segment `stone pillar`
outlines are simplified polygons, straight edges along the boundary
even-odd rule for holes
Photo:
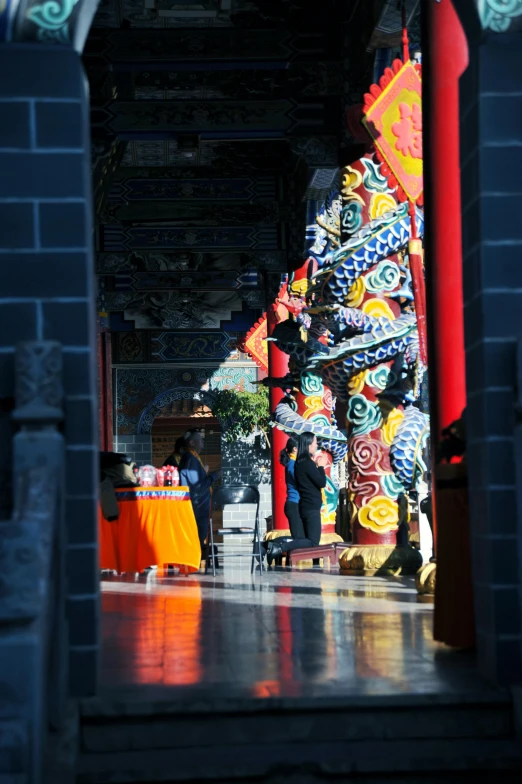
[[[517,504],[517,476],[521,476],[522,456],[514,446],[515,416],[516,348],[521,332],[522,292],[522,203],[519,196],[522,165],[522,129],[519,120],[522,109],[522,33],[513,31],[522,19],[522,7],[517,21],[513,3],[493,15],[492,4],[482,4],[484,30],[473,3],[463,0],[453,0],[468,40],[469,64],[460,81],[460,100],[463,263],[467,404],[467,449],[471,537],[478,659],[481,671],[496,682],[518,682],[522,676],[521,584],[522,532],[522,510]]]
[[[22,341],[49,340],[62,343],[66,457],[65,504],[67,595],[70,647],[70,681],[72,693],[81,697],[95,693],[98,656],[99,584],[97,542],[98,462],[98,434],[94,286],[92,242],[92,207],[89,140],[89,110],[86,82],[79,55],[71,49],[52,45],[10,44],[0,46],[0,70],[3,75],[0,85],[0,251],[2,262],[2,301],[0,307],[0,397],[12,397],[14,347]]]

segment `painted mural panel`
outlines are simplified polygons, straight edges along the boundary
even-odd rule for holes
[[[185,332],[181,333],[169,332],[163,332],[151,339],[152,357],[158,361],[177,362],[192,360],[204,361],[215,360],[224,360],[229,358],[230,352],[236,352],[235,339],[231,336],[224,332],[203,333],[199,332]]]
[[[146,179],[138,178],[120,179],[114,182],[108,194],[108,201],[113,202],[142,201],[151,199],[168,201],[200,199],[205,200],[270,200],[276,198],[276,177],[254,178],[249,177],[215,178],[156,178]]]
[[[209,332],[193,331],[129,331],[113,333],[113,363],[118,364],[125,364],[177,362],[197,361],[202,363],[219,361],[234,362],[249,362],[249,356],[237,349],[244,332],[227,330]]]
[[[256,391],[257,368],[253,365],[245,367],[229,367],[225,365],[206,368],[135,369],[125,368],[117,368],[115,372],[116,386],[115,411],[116,432],[118,436],[125,435],[135,435],[139,432],[149,432],[155,412],[155,404],[160,407],[166,403],[170,392],[173,400],[182,393],[188,400],[199,393],[210,393],[215,389],[234,389],[252,392]]]
[[[228,131],[253,130],[274,132],[287,130],[292,126],[293,122],[290,116],[294,105],[285,99],[280,101],[220,102],[187,102],[148,101],[114,102],[108,111],[112,117],[110,125],[114,133],[125,133],[143,130],[164,131],[208,131],[215,130]]]
[[[135,98],[139,100],[161,99],[166,100],[214,99],[218,98],[225,99],[281,98],[299,96],[343,95],[343,76],[341,62],[322,62],[313,64],[305,63],[291,64],[288,68],[271,70],[258,69],[219,71],[211,70],[187,72],[174,70],[150,71],[143,71],[134,74]]]
[[[203,272],[164,272],[154,273],[142,272],[105,276],[105,291],[150,291],[166,289],[183,289],[190,290],[194,289],[219,290],[241,290],[255,288],[263,288],[263,279],[257,270],[236,271],[232,270],[219,272],[215,275],[211,276]]]
[[[284,30],[116,30],[109,35],[110,55],[113,62],[126,61],[148,61],[161,60],[172,61],[174,52],[176,61],[214,59],[287,59],[292,52],[288,45],[292,35]]]
[[[135,329],[220,329],[221,322],[230,320],[234,312],[241,312],[243,308],[243,299],[235,292],[213,292],[195,291],[188,292],[170,290],[147,293],[125,292],[105,292],[105,306],[107,311],[122,311],[126,321],[133,321]]]
[[[117,225],[104,225],[101,230],[102,240],[102,250],[107,251],[121,251],[125,250],[154,248],[167,249],[183,248],[190,249],[195,247],[206,248],[213,248],[278,249],[278,227],[273,225],[261,228],[245,226],[230,226],[218,228],[209,228],[199,227],[189,228],[185,226],[177,228],[163,227],[137,227],[127,228]]]
[[[287,140],[275,139],[261,140],[200,140],[198,149],[188,153],[179,149],[176,140],[129,141],[121,163],[123,168],[148,167],[156,168],[169,167],[189,168],[212,167],[214,176],[221,171],[230,174],[236,173],[242,176],[249,173],[256,174],[260,172],[282,172],[292,163],[291,154]],[[311,146],[307,137],[298,137],[304,140],[300,145],[314,148],[314,159],[320,157],[322,163],[325,154],[319,137],[315,137]],[[329,155],[334,154],[337,162],[336,137],[326,137]],[[178,176],[173,174],[174,170],[168,176]],[[152,176],[149,170],[147,177]],[[153,176],[160,176],[155,172]]]
[[[287,256],[285,251],[254,252],[245,250],[236,252],[225,251],[207,252],[197,252],[189,250],[174,252],[119,252],[107,253],[101,252],[96,254],[96,270],[99,275],[110,275],[121,272],[151,272],[196,271],[217,271],[238,270],[252,268],[285,272],[287,268]]]
[[[176,141],[170,140],[161,140],[147,141],[141,140],[128,143],[122,159],[121,167],[164,167],[171,166],[186,167],[199,165],[199,151],[194,151],[187,153],[179,149]]]
[[[122,199],[107,203],[101,211],[99,217],[101,224],[114,224],[123,223],[132,227],[159,227],[163,229],[173,228],[237,226],[245,224],[249,227],[254,225],[263,226],[270,226],[277,223],[282,216],[282,211],[278,202],[271,201],[259,203],[248,201],[222,202],[217,196],[215,201],[185,201],[155,200],[151,195],[150,199],[129,202]]]

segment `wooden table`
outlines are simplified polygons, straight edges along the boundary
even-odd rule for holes
[[[197,527],[187,487],[148,487],[144,488],[128,488],[116,490],[119,512],[119,519],[110,523],[104,518],[100,508],[99,519],[100,569],[131,573],[141,572],[149,566],[175,565],[185,574],[200,569],[201,553]]]

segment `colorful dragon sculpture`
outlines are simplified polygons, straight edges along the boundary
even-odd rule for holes
[[[343,180],[315,216],[315,239],[304,266],[292,276],[280,299],[289,316],[275,327],[271,338],[290,358],[288,377],[271,380],[288,391],[273,415],[276,426],[290,433],[314,431],[325,454],[326,473],[331,474],[331,466],[348,456],[348,492],[351,505],[351,524],[354,544],[373,547],[385,545],[389,551],[398,545],[401,524],[406,522],[408,505],[404,501],[426,469],[423,458],[429,430],[428,416],[421,409],[420,396],[427,372],[419,358],[419,342],[407,251],[413,228],[407,204],[398,202],[397,194],[381,171],[382,164],[372,151],[342,171]],[[338,489],[330,476],[322,534],[333,533]],[[346,411],[346,433],[338,428],[334,414],[336,398]],[[421,239],[424,229],[423,211],[415,208],[415,235]],[[350,557],[347,567],[371,568],[371,558],[362,564]],[[420,563],[409,555],[409,566],[402,562],[398,568],[417,569]]]

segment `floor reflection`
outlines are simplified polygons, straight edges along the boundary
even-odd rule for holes
[[[230,694],[239,692],[257,697],[318,695],[420,693],[473,690],[482,686],[471,656],[453,653],[432,640],[432,606],[417,603],[413,578],[366,578],[348,577],[316,570],[300,571],[273,570],[261,578],[233,566],[214,578],[202,575],[182,577],[159,572],[135,579],[111,578],[102,582],[103,635],[102,684],[105,689],[137,689],[147,686],[166,686]]]

